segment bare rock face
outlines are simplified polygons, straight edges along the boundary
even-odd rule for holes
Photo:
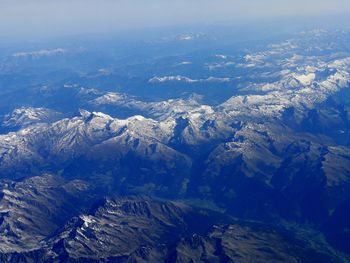
[[[17,182],[6,180],[1,182],[0,189],[1,193],[0,204],[0,249],[1,253],[10,253],[28,251],[41,247],[41,241],[61,227],[73,216],[81,210],[89,199],[89,192],[92,188],[85,182],[77,180],[67,182],[58,176],[48,175],[34,177]]]
[[[160,201],[139,197],[106,198],[95,204],[87,214],[81,214],[74,218],[59,231],[43,242],[41,248],[22,250],[18,252],[3,251],[0,257],[15,262],[35,260],[39,262],[162,262],[274,262],[316,262],[321,259],[339,260],[328,247],[316,248],[306,241],[295,237],[293,233],[266,225],[254,223],[235,222],[228,225],[219,225],[211,226],[218,214],[206,210],[190,207],[181,203]]]

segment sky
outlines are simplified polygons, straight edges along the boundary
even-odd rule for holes
[[[62,35],[106,32],[148,27],[157,27],[173,25],[200,24],[207,24],[223,22],[243,23],[250,20],[256,21],[270,19],[276,19],[293,16],[310,16],[346,14],[350,14],[350,0],[344,0],[171,0],[51,0],[0,0],[0,34],[4,37],[27,35]]]

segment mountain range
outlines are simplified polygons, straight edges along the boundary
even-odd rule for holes
[[[26,90],[29,100],[5,101],[0,110],[3,119],[0,130],[0,260],[7,262],[350,262],[349,208],[350,204],[350,51],[346,41],[350,39],[348,31],[311,31],[300,33],[289,39],[238,55],[210,53],[211,60],[201,64],[202,74],[183,75],[193,71],[173,69],[179,67],[195,67],[201,60],[194,53],[177,55],[179,61],[195,61],[174,66],[173,58],[166,57],[138,62],[132,61],[123,68],[85,72],[62,74],[63,78]],[[12,64],[26,58],[24,69],[32,68],[31,61],[39,60],[37,68],[59,57],[92,56],[81,49],[70,54],[65,47],[40,51],[18,52],[4,59],[2,67],[10,70]],[[141,91],[92,87],[96,83],[109,83],[124,72],[128,72],[125,82],[131,86],[142,83],[149,89],[150,96],[143,97]],[[145,65],[158,65],[162,60],[170,62],[164,68],[152,70]],[[213,100],[211,88],[220,89],[222,84],[224,91]],[[143,67],[148,76],[137,76],[138,67]],[[173,93],[184,88],[190,90],[173,97]],[[8,79],[19,72],[9,72]]]

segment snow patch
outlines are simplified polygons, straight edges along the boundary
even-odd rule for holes
[[[314,81],[316,76],[315,73],[310,73],[306,75],[294,75],[295,80],[296,79],[302,84],[306,86],[311,85],[313,81]]]

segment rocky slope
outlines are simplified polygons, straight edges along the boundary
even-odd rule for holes
[[[62,114],[58,112],[48,109],[44,108],[22,107],[14,110],[10,113],[4,116],[1,126],[2,128],[13,129],[11,130],[17,129],[24,128],[31,125],[39,123],[51,123],[58,120],[62,118]]]
[[[1,196],[0,201],[0,253],[19,253],[32,250],[41,247],[41,241],[48,236],[55,232],[58,228],[63,226],[70,218],[78,213],[92,200],[92,187],[85,182],[77,180],[67,182],[58,176],[48,175],[34,177],[17,182],[8,180],[2,181],[0,185]]]
[[[254,223],[237,222],[229,225],[211,225],[216,216],[213,212],[189,207],[180,203],[158,201],[147,198],[133,197],[132,198],[105,199],[95,205],[89,212],[73,219],[65,227],[52,237],[46,240],[42,248],[19,254],[4,253],[0,254],[1,259],[13,262],[36,260],[37,262],[160,262],[267,262],[322,262],[341,260],[341,255],[337,256],[332,250],[326,247],[320,248],[314,247],[305,240],[299,239],[289,232]]]

